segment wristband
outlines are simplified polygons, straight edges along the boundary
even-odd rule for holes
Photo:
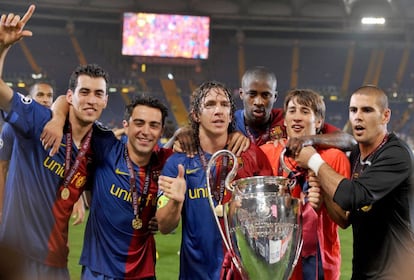
[[[314,153],[309,159],[307,164],[310,169],[315,172],[316,176],[318,175],[318,172],[322,164],[325,163],[325,162],[318,153]]]

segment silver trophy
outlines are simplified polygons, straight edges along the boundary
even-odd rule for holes
[[[259,176],[244,178],[231,182],[237,173],[237,157],[228,150],[221,150],[212,155],[207,168],[207,186],[209,201],[225,246],[232,257],[232,261],[243,279],[285,279],[289,278],[298,259],[302,243],[301,204],[299,200],[291,197],[289,188],[291,181],[287,178],[279,176]],[[233,162],[233,167],[225,179],[225,188],[233,194],[230,201],[218,206],[223,208],[224,230],[220,224],[219,219],[216,214],[218,205],[213,199],[209,180],[211,168],[215,165],[215,161],[221,156],[229,156]]]

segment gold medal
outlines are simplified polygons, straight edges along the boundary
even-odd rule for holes
[[[70,191],[69,188],[65,187],[64,187],[61,192],[61,197],[63,200],[67,200],[68,199],[70,195]]]
[[[215,208],[215,214],[219,217],[223,217],[223,206],[222,204],[218,204]]]
[[[138,228],[139,230],[142,226],[142,220],[138,218],[136,218],[132,220],[132,227],[137,230]]]

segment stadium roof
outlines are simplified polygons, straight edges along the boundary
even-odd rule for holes
[[[337,36],[346,36],[358,34],[365,36],[389,36],[389,40],[411,41],[414,28],[414,1],[410,0],[208,0],[153,0],[149,1],[139,0],[40,0],[35,2],[37,7],[35,24],[46,26],[55,21],[64,21],[74,23],[89,23],[120,24],[122,12],[142,12],[173,13],[195,15],[206,15],[211,17],[211,27],[213,32],[229,32],[242,31],[243,36],[250,37],[283,36],[291,36],[288,34],[299,34],[303,36]],[[12,11],[23,12],[32,1],[17,1],[1,0],[0,9],[2,13]],[[385,17],[387,21],[385,25],[379,28],[362,28],[360,22],[361,16],[380,16]]]

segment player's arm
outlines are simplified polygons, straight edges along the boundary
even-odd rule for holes
[[[49,155],[52,156],[57,153],[62,139],[63,134],[63,130],[69,110],[69,104],[66,99],[65,95],[60,95],[55,101],[52,106],[53,115],[51,120],[44,126],[40,139],[45,149],[51,148]]]
[[[303,136],[299,138],[290,138],[285,146],[287,150],[286,155],[290,155],[293,156],[298,155],[301,150],[303,146],[312,146],[323,149],[330,148],[337,148],[341,150],[346,151],[351,150],[354,145],[356,145],[356,141],[353,136],[345,132],[337,130],[337,131],[325,134],[319,134],[315,135]]]
[[[159,198],[158,204],[158,208],[156,214],[156,218],[158,222],[158,228],[161,233],[167,234],[174,230],[178,225],[181,217],[181,213],[185,197],[186,189],[186,182],[184,178],[184,168],[180,163],[178,166],[178,174],[176,178],[160,175],[158,182],[160,191],[164,193]]]
[[[7,160],[0,160],[0,224],[2,220],[3,207],[4,195],[5,189],[5,185],[8,169],[9,165],[9,161]]]
[[[25,25],[32,15],[35,9],[35,5],[31,5],[25,14],[22,18],[19,15],[11,13],[1,15],[0,22],[0,108],[3,110],[9,110],[13,94],[13,90],[7,85],[3,79],[3,72],[4,62],[9,49],[16,42],[25,37],[32,36],[32,32],[28,30],[24,30]]]
[[[72,214],[72,218],[75,219],[72,225],[77,225],[83,223],[85,218],[85,204],[83,198],[83,196],[81,195],[78,200],[73,206]]]
[[[328,196],[325,192],[322,192],[323,201],[324,201],[327,211],[331,219],[338,225],[343,229],[347,228],[350,224],[349,219],[349,212],[342,209],[338,204],[334,202],[332,197]]]
[[[323,191],[323,198],[329,214],[332,219],[341,227],[345,228],[349,225],[348,218],[348,213],[337,204],[333,200],[334,195],[339,185],[342,180],[347,178],[341,174],[337,172],[324,161],[312,146],[308,146],[303,148],[295,159],[299,166],[305,168],[310,169],[314,172],[318,179],[321,187]]]

